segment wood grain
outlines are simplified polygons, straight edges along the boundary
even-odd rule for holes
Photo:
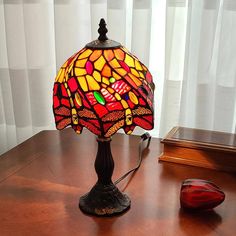
[[[236,172],[236,134],[225,133],[223,132],[211,131],[181,127],[174,127],[161,142],[164,144],[163,153],[159,158],[161,161],[165,161],[184,164],[225,171],[229,171]]]
[[[82,135],[76,135],[70,128],[63,131],[43,131],[0,157],[0,236],[11,235],[18,236],[33,235],[79,235],[83,236],[100,235],[106,236],[159,235],[169,236],[176,235],[202,235],[236,235],[236,229],[236,176],[233,174],[170,163],[158,163],[158,157],[162,151],[159,139],[152,139],[150,147],[145,153],[142,165],[136,174],[118,185],[119,189],[126,192],[131,199],[131,207],[128,212],[120,216],[108,218],[91,217],[84,214],[78,209],[78,201],[80,196],[87,192],[96,181],[96,176],[94,168],[94,164],[97,148],[96,137],[91,133],[84,131]],[[225,202],[213,211],[191,214],[180,210],[179,197],[181,182],[188,178],[200,178],[213,181],[225,191],[226,197]],[[115,134],[111,144],[115,167],[113,178],[115,180],[129,169],[135,166],[137,158],[139,137]]]

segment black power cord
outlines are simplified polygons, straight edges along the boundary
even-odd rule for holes
[[[142,135],[141,134],[141,138],[139,142],[139,157],[138,159],[137,166],[127,172],[113,183],[116,185],[123,180],[130,174],[133,172],[134,173],[138,170],[142,162],[142,155],[144,150],[149,147],[151,139],[151,137],[149,133],[147,132]],[[147,145],[143,149],[143,144],[145,140],[146,140],[148,139]]]

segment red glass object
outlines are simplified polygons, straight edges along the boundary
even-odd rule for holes
[[[209,181],[200,179],[188,179],[184,180],[181,187],[180,198],[180,203],[182,208],[192,210],[208,210],[213,208],[217,206],[223,202],[225,198],[225,195],[223,191],[217,186],[213,183]]]

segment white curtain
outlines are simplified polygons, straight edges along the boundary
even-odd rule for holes
[[[54,0],[0,0],[0,117],[0,154],[20,143],[34,134],[42,130],[55,128],[52,110],[52,89],[56,72],[64,62],[69,57],[88,43],[98,37],[97,29],[100,18],[105,18],[109,32],[107,37],[122,43],[148,66],[154,77],[154,81],[159,89],[159,93],[156,93],[156,100],[161,100],[164,69],[165,1],[159,0],[155,1],[147,0]],[[151,133],[157,136],[159,132],[160,103],[156,103],[156,129]]]
[[[161,135],[165,135],[172,127],[178,125],[188,127],[229,132],[234,133],[236,124],[236,19],[236,0],[167,0],[166,43],[166,58],[164,90],[161,124]]]

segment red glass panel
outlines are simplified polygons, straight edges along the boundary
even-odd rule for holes
[[[61,91],[63,96],[65,97],[69,97],[68,96],[66,89],[63,84],[60,84]],[[59,88],[58,87],[58,89],[59,89]]]
[[[78,85],[76,79],[73,77],[68,80],[68,85],[70,89],[71,92],[75,92],[78,88]]]
[[[143,119],[139,117],[134,117],[134,119],[133,119],[135,124],[143,128],[148,130],[153,128],[153,126],[151,125],[152,124]]]
[[[65,128],[67,126],[71,124],[71,118],[66,118],[58,122],[56,126],[58,130],[59,129],[60,130]]]
[[[119,61],[120,65],[128,72],[130,72],[130,68],[129,67],[125,62],[121,61]]]
[[[113,123],[114,122],[110,123],[105,123],[103,124],[104,132],[107,132],[108,131],[111,126],[112,128]]]
[[[135,107],[134,103],[132,103],[129,99],[127,102],[130,108],[133,109]]]
[[[108,113],[108,111],[104,106],[100,104],[96,104],[95,106],[94,104],[94,109],[100,118],[104,116],[104,115]]]
[[[87,61],[86,64],[86,70],[89,75],[91,75],[93,72],[93,64],[89,61]]]
[[[123,110],[123,108],[121,104],[119,103],[121,102],[111,102],[106,105],[108,106],[106,106],[109,111],[119,110]]]
[[[131,88],[132,87],[128,86],[124,81],[120,80],[118,81],[117,81],[110,86],[115,90],[115,91],[121,95],[128,92]]]
[[[102,88],[101,91],[102,94],[106,101],[109,102],[116,101],[115,97],[106,90],[107,89]]]
[[[70,108],[70,104],[68,99],[66,99],[62,98],[61,101],[61,103],[69,108]]]
[[[97,102],[92,92],[90,92],[86,94],[87,99],[91,105],[93,105],[97,103]]]
[[[101,133],[99,129],[89,122],[82,119],[79,119],[79,123],[88,129],[93,133],[97,135],[101,135]]]
[[[59,100],[57,96],[53,96],[53,107],[56,108],[60,106],[60,104]]]

